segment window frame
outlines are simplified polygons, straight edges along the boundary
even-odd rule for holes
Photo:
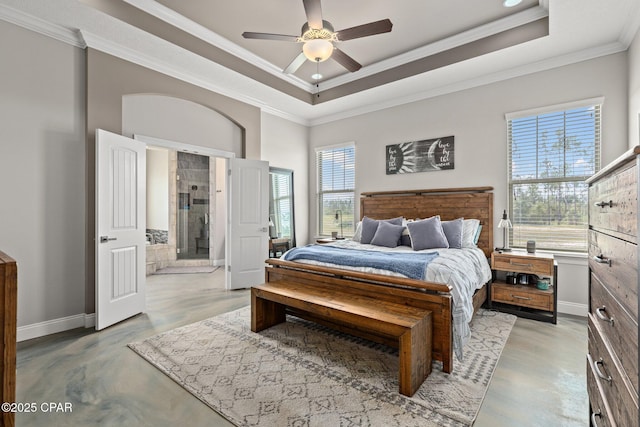
[[[540,177],[537,168],[539,167],[538,160],[532,162],[536,170],[535,178],[519,179],[514,179],[513,172],[514,164],[512,156],[513,152],[513,143],[512,124],[514,120],[523,119],[533,119],[538,127],[541,116],[564,113],[563,126],[566,130],[567,122],[567,111],[583,108],[597,108],[597,114],[595,119],[594,138],[593,164],[594,169],[593,173],[597,173],[601,167],[602,135],[602,121],[604,98],[598,97],[578,101],[532,109],[511,113],[505,115],[507,135],[507,208],[513,227],[509,229],[508,240],[515,248],[526,248],[526,242],[515,243],[514,232],[517,226],[514,210],[515,185],[532,184],[552,184],[557,183],[564,185],[577,182],[582,183],[591,175],[573,176],[565,174],[558,177]],[[542,247],[541,250],[558,253],[586,253],[588,249],[586,238],[583,249],[569,249],[558,246]],[[539,153],[541,135],[536,126],[535,145],[535,155]],[[565,145],[562,151],[565,156],[561,164],[565,170],[569,162],[565,155],[570,152]],[[573,135],[563,134],[565,144]],[[587,200],[585,200],[584,208],[588,214]]]
[[[353,207],[353,212],[354,218],[352,227],[347,228],[343,228],[344,237],[351,237],[355,230],[355,214],[356,212],[355,205],[356,183],[355,185],[356,165],[356,146],[355,142],[348,142],[346,143],[317,147],[316,146],[315,153],[316,185],[316,213],[317,217],[316,224],[316,234],[321,237],[330,236],[331,232],[323,229],[323,212],[324,208],[323,201],[324,194],[332,194],[351,193],[350,202]],[[322,173],[320,161],[320,154],[325,153],[348,149],[350,148],[353,150],[353,163],[351,166],[353,169],[353,188],[342,188],[322,191]],[[344,224],[344,216],[342,220]]]

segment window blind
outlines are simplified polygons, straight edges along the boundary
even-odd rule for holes
[[[513,227],[510,232],[511,247],[526,247],[527,240],[536,240],[536,248],[560,251],[587,252],[588,190],[585,180],[600,169],[601,122],[601,104],[596,104],[559,111],[543,112],[535,115],[507,119],[508,145],[508,181],[510,196],[510,217]]]
[[[318,150],[316,154],[316,167],[318,175],[318,235],[328,235],[334,231],[352,236],[354,228],[355,167],[355,145],[346,146],[336,147]]]

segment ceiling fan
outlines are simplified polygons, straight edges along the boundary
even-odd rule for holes
[[[331,57],[349,71],[354,72],[360,69],[362,65],[338,48],[335,43],[392,31],[392,24],[389,18],[337,31],[334,31],[333,26],[322,18],[321,0],[303,0],[307,21],[302,27],[300,36],[251,32],[243,32],[242,37],[249,39],[261,39],[303,43],[302,51],[282,72],[289,74],[294,73],[307,59],[317,63],[325,61]]]

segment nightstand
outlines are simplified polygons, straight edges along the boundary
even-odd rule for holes
[[[510,252],[497,252],[492,252],[491,263],[493,280],[489,285],[488,307],[531,319],[544,321],[557,324],[557,265],[552,254],[530,253],[516,251]],[[538,288],[536,283],[523,284],[516,280],[516,284],[507,283],[505,279],[508,274],[516,277],[520,275],[535,275],[542,279],[549,279],[549,287],[545,290]]]

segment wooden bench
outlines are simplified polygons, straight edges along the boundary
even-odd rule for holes
[[[351,332],[355,331],[364,338],[371,339],[372,335],[379,336],[396,345],[399,351],[399,392],[404,395],[412,396],[431,372],[432,312],[427,310],[377,299],[343,289],[321,286],[310,286],[290,281],[280,280],[252,287],[251,292],[251,329],[255,333],[285,321],[287,311],[293,309],[293,314],[308,313],[326,320],[323,324],[340,329],[340,325],[348,325]]]

